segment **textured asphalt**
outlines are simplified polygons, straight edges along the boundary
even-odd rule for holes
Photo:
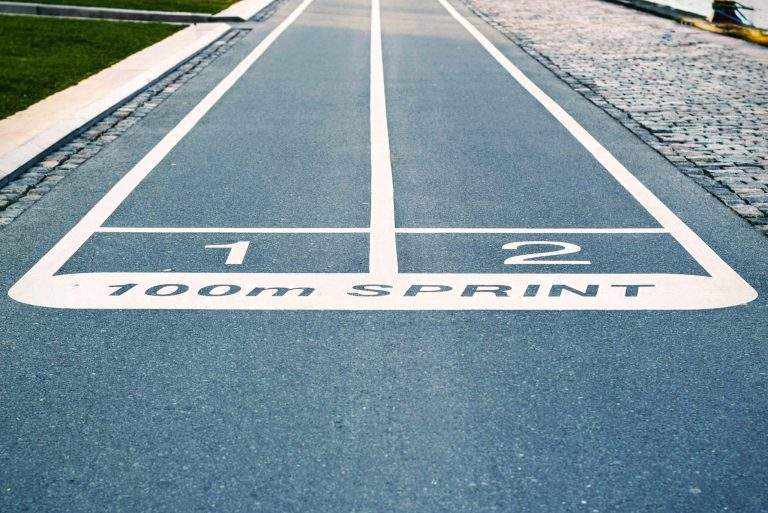
[[[288,0],[231,50],[0,232],[0,503],[1,512],[213,511],[220,512],[768,512],[768,364],[768,269],[764,264],[768,241],[639,140],[457,4],[458,8],[518,67],[573,116],[760,293],[758,299],[744,306],[704,311],[392,312],[66,310],[35,307],[12,301],[5,292],[299,3]],[[367,227],[370,214],[368,95],[370,4],[362,0],[317,0],[128,198],[109,220],[108,226],[291,227]],[[382,1],[384,61],[397,224],[403,227],[656,227],[656,223],[575,141],[507,76],[434,0]],[[88,241],[60,272],[176,270],[211,272],[218,262],[200,245],[237,241],[229,235],[171,234],[99,234]],[[365,234],[269,235],[252,238],[260,249],[245,271],[292,272],[360,272],[368,266]],[[704,273],[666,234],[599,235],[563,239],[581,244],[602,272]],[[401,268],[421,272],[496,272],[499,236],[397,236]]]

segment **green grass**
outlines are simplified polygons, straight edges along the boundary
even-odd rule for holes
[[[183,27],[176,25],[103,21],[21,16],[0,16],[0,110],[0,119],[20,110],[60,90],[64,89],[142,49],[168,36]]]
[[[239,0],[14,0],[29,3],[37,3],[84,6],[150,10],[167,11],[194,12],[205,13],[216,13],[233,4]]]

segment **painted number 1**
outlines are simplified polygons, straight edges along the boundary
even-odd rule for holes
[[[251,241],[239,241],[231,244],[212,244],[204,246],[207,249],[227,249],[228,253],[225,262],[226,265],[240,265],[243,263]]]
[[[546,257],[550,257],[576,253],[580,252],[582,248],[576,244],[564,242],[544,241],[521,241],[503,244],[502,249],[511,250],[517,250],[525,246],[556,246],[561,249],[517,255],[506,258],[503,265],[588,265],[592,262],[588,260],[547,260]]]

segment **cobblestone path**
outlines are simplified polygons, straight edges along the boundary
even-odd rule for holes
[[[743,42],[707,33],[666,20],[597,0],[566,2],[559,0],[465,0],[469,7],[587,98],[621,122],[669,160],[680,170],[768,235],[768,50]]]

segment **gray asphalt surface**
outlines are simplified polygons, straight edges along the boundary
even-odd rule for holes
[[[600,141],[760,294],[754,302],[731,308],[695,311],[390,311],[68,310],[30,306],[0,295],[0,511],[71,512],[117,511],[324,512],[662,512],[768,511],[767,399],[768,269],[764,264],[768,241],[631,134],[487,26],[454,4],[496,47]],[[109,218],[106,227],[368,227],[370,222],[369,56],[370,3],[363,0],[316,0]],[[397,227],[654,228],[659,224],[433,0],[382,2],[382,35]],[[299,3],[289,0],[226,54],[0,232],[0,286],[5,293]],[[244,240],[242,234],[97,233],[58,272],[141,271],[227,272],[217,254],[201,247]],[[238,272],[312,273],[364,272],[368,265],[368,236],[363,233],[246,235],[255,248]],[[598,272],[707,274],[667,233],[565,235],[553,239],[580,244]],[[530,235],[400,234],[397,239],[401,272],[516,272],[499,266],[499,242],[526,240]],[[542,266],[534,272],[580,272],[579,266]]]

